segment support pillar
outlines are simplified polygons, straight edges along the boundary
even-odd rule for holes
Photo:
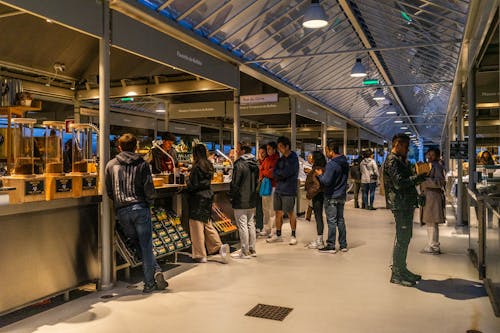
[[[240,141],[240,93],[238,89],[234,89],[234,99],[233,120],[233,147],[237,147],[236,146]]]
[[[165,106],[164,123],[164,129],[165,131],[169,131],[169,111],[170,103],[168,102],[164,102]]]
[[[457,197],[456,220],[456,227],[463,227],[464,225],[463,216],[464,206],[467,202],[466,199],[464,203],[463,169],[463,160],[458,158],[457,163]],[[456,114],[457,115],[456,122],[456,138],[461,141],[464,139],[463,126],[463,109],[461,103],[461,94],[462,96],[461,86],[459,86],[457,90],[457,95],[458,101],[457,106],[458,108]],[[449,145],[448,148],[449,151]]]
[[[291,108],[290,112],[291,118],[291,134],[290,138],[291,142],[291,150],[295,152],[297,148],[296,141],[296,129],[297,131],[296,124],[296,107],[297,103],[296,98],[292,98],[291,103]]]
[[[476,69],[473,65],[469,74],[467,84],[467,100],[469,113],[468,114],[468,152],[469,174],[469,181],[468,185],[469,189],[474,190],[476,189],[476,98],[475,94],[476,90],[476,81],[475,79]]]
[[[109,289],[113,287],[112,275],[113,267],[113,226],[111,219],[110,204],[110,200],[106,193],[104,178],[106,165],[110,157],[110,148],[109,139],[110,127],[109,123],[110,73],[110,15],[109,0],[102,0],[103,20],[103,31],[102,36],[99,41],[99,175],[101,179],[99,182],[99,192],[102,196],[102,201],[100,205],[100,222],[101,264],[100,289],[105,290]]]
[[[343,154],[346,155],[347,155],[347,127],[343,132]]]
[[[80,105],[80,101],[77,99],[75,99],[74,102],[74,119],[75,123],[81,123]]]
[[[321,140],[322,152],[325,153],[325,148],[327,144],[327,125],[323,123],[321,125]]]
[[[219,141],[220,149],[223,153],[224,151],[224,142],[223,129],[224,125],[222,122],[221,127],[219,130]]]
[[[258,151],[260,146],[260,137],[258,129],[256,130],[255,139],[255,147],[256,155],[258,155]]]
[[[359,127],[357,130],[357,152],[359,157],[361,154],[361,140],[360,131],[361,131]]]

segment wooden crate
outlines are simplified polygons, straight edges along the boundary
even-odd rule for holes
[[[98,195],[98,192],[99,180],[97,175],[88,174],[90,175],[73,175],[73,197],[92,196]]]
[[[9,192],[9,199],[10,203],[19,203],[39,201],[46,201],[46,182],[45,177],[41,176],[24,177],[20,176],[9,176],[3,178],[5,186],[9,187],[13,187],[16,189]]]
[[[65,198],[70,198],[74,197],[73,190],[73,176],[64,176],[46,175],[46,200],[60,199]]]

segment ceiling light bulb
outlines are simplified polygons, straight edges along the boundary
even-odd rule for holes
[[[404,122],[401,120],[395,120],[394,123],[399,123],[400,124]]]
[[[373,98],[374,100],[381,101],[385,99],[385,96],[383,90],[381,88],[377,88],[375,94],[374,92]]]
[[[409,127],[403,126],[399,128],[402,130],[407,130],[408,128]]]
[[[316,29],[325,27],[328,23],[326,14],[324,10],[320,4],[319,5],[319,0],[312,0],[310,6],[306,11],[304,15],[302,25],[306,28]]]
[[[356,62],[351,71],[350,77],[363,77],[367,76],[366,70],[363,64],[362,63],[360,58],[358,58],[357,57]]]
[[[387,111],[386,114],[389,115],[395,115],[398,113],[395,111]]]

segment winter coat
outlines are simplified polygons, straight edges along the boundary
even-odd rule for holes
[[[274,154],[266,157],[262,162],[259,167],[259,179],[263,179],[265,177],[270,179],[272,184],[272,187],[275,188],[276,186],[276,182],[274,178],[273,177],[273,171],[279,158],[279,154],[276,153]]]
[[[257,189],[259,174],[259,166],[253,154],[245,154],[237,159],[234,163],[232,179],[230,185],[229,197],[230,197],[233,209],[249,209],[256,208],[257,198],[258,194]]]
[[[360,163],[360,159],[358,158],[353,161],[353,163],[350,168],[350,176],[353,181],[357,183],[360,183],[361,181],[361,174]]]
[[[323,187],[315,173],[315,170],[320,169],[324,169],[316,166],[312,168],[312,169],[307,175],[305,183],[306,197],[306,198],[310,200],[314,198],[317,195],[323,192]]]
[[[444,194],[445,180],[444,169],[439,162],[436,161],[432,163],[432,168],[430,174],[420,186],[421,192],[425,197],[425,203],[421,211],[421,219],[422,223],[431,225],[445,222],[445,198]]]
[[[297,188],[299,168],[299,162],[298,157],[295,152],[291,151],[288,157],[282,155],[278,160],[273,171],[273,177],[276,181],[276,188],[275,193],[285,196],[296,196],[297,192]]]
[[[384,163],[383,171],[384,187],[387,205],[392,211],[403,210],[410,210],[416,208],[418,205],[418,195],[416,187],[419,184],[425,179],[425,176],[414,174],[413,169],[409,162],[396,154],[391,152]]]
[[[361,183],[366,184],[372,183],[376,183],[378,180],[379,176],[378,167],[374,159],[370,158],[365,158],[361,161],[360,165],[361,177]],[[377,179],[372,179],[371,175],[376,175]]]
[[[213,170],[204,170],[195,162],[186,183],[186,190],[188,194],[189,212],[189,219],[195,220],[203,222],[208,222],[211,218],[212,202],[213,204],[214,193],[211,188],[211,182],[213,175]]]
[[[140,155],[132,152],[128,152],[122,151],[106,165],[105,174],[106,191],[108,195],[114,202],[114,206],[116,209],[135,204],[143,203],[147,206],[152,204],[155,191],[149,166]]]
[[[167,155],[163,153],[160,149],[156,148],[151,149],[151,156],[148,156],[148,160],[149,158],[152,169],[152,174],[159,174],[163,172],[173,172],[174,166],[177,167],[179,163],[178,164],[177,153],[173,147],[167,152],[172,156],[174,160],[173,163]]]
[[[340,155],[330,160],[326,165],[325,172],[320,176],[318,178],[324,187],[325,198],[330,198],[342,200],[346,200],[347,184],[348,177],[349,171],[349,165],[347,160],[344,155]]]

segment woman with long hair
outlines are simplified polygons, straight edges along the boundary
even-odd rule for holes
[[[317,238],[308,244],[308,248],[315,249],[324,248],[323,232],[324,230],[323,213],[324,193],[321,184],[318,179],[315,171],[319,169],[324,170],[327,162],[323,153],[319,151],[314,151],[310,156],[312,156],[312,170],[308,173],[305,184],[306,194],[307,199],[312,200],[312,205],[317,228]]]
[[[214,193],[211,188],[211,182],[214,172],[214,167],[207,157],[207,150],[205,146],[201,144],[197,144],[193,150],[193,158],[194,162],[189,176],[187,180],[187,188],[189,207],[189,225],[192,243],[192,258],[199,263],[203,263],[207,262],[207,254],[213,254],[219,252],[223,262],[227,263],[228,255],[230,251],[228,244],[222,244],[219,234],[212,224],[211,213],[213,201]]]

